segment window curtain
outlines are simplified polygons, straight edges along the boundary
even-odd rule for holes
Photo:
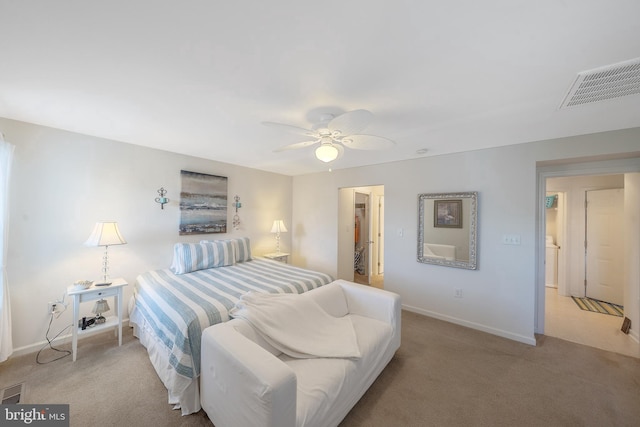
[[[0,131],[0,362],[7,360],[13,351],[10,303],[6,267],[8,244],[9,202],[9,188],[10,172],[14,149],[14,146],[4,141],[3,135]]]

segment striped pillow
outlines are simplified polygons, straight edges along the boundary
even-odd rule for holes
[[[220,241],[193,243],[175,243],[174,250],[173,260],[171,268],[174,274],[183,274],[199,270],[233,265],[235,262],[235,251],[230,241]]]
[[[243,237],[234,239],[223,240],[231,243],[234,251],[235,259],[236,263],[243,262],[252,260],[251,254],[250,241],[249,237]],[[216,242],[217,240],[212,241],[202,240],[201,243]]]
[[[252,260],[251,254],[250,243],[250,239],[247,237],[240,237],[242,238],[232,239],[231,242],[234,248],[236,262],[243,262]]]

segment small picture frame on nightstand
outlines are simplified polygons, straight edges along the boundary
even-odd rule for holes
[[[622,324],[621,331],[626,334],[628,334],[631,326],[631,320],[627,317],[625,317]]]

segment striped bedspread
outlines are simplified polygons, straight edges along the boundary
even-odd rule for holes
[[[302,293],[329,283],[333,280],[329,275],[299,268],[279,262],[260,258],[230,266],[201,270],[176,276],[168,269],[150,271],[142,274],[137,278],[134,292],[136,309],[143,315],[158,337],[170,352],[169,362],[177,374],[189,378],[197,377],[200,372],[200,344],[202,331],[208,326],[229,320],[228,312],[245,292],[252,291],[275,293]]]

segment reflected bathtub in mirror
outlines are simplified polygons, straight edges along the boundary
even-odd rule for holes
[[[478,192],[459,192],[457,193],[431,193],[419,194],[418,199],[419,204],[418,215],[419,224],[418,237],[418,262],[467,269],[477,269],[477,214]]]

